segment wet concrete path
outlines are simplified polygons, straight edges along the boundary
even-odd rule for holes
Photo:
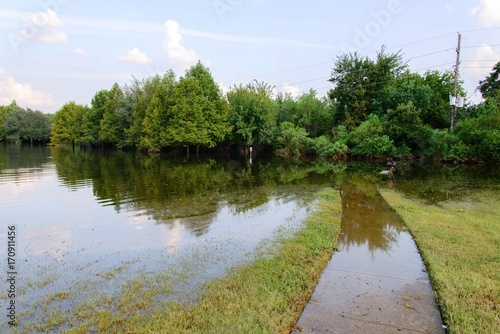
[[[339,242],[339,251],[334,253],[317,286],[311,299],[302,314],[293,333],[445,333],[429,280],[420,256],[410,235],[403,226],[400,219],[388,206],[379,194],[374,185],[359,181],[351,181],[342,186],[342,203],[343,209],[342,230]]]

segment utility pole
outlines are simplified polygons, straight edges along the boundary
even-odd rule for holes
[[[458,37],[458,45],[456,50],[457,54],[456,61],[455,69],[454,88],[452,105],[451,122],[451,130],[454,131],[455,125],[456,110],[457,100],[457,89],[459,73],[460,58],[461,46],[461,35],[459,32]]]

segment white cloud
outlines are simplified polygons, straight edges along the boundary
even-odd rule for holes
[[[31,108],[54,106],[55,102],[49,94],[33,88],[30,84],[17,82],[14,77],[6,74],[4,70],[0,68],[0,105],[5,105],[10,104],[14,99],[20,105],[25,105]]]
[[[475,90],[479,86],[479,82],[487,77],[492,70],[494,66],[500,59],[500,53],[496,52],[493,48],[485,44],[475,49],[475,50],[472,56],[473,61],[465,65],[461,71],[463,75],[464,80],[470,88],[468,90],[471,95],[469,96],[469,101],[476,104],[482,101],[482,97],[480,92]]]
[[[496,0],[480,0],[480,5],[474,8],[469,12],[474,16],[478,16],[480,22],[483,26],[490,27],[495,27],[500,25],[500,1]]]
[[[206,65],[210,67],[209,61],[201,59],[194,49],[188,49],[182,45],[182,41],[183,37],[180,32],[180,25],[176,21],[168,20],[165,24],[165,37],[162,45],[164,50],[167,54],[172,65],[173,69],[180,71],[186,70],[191,66],[196,64],[200,60]]]
[[[47,12],[30,13],[28,14],[27,15],[28,20],[36,26],[38,27],[59,28],[63,27],[63,23],[62,22],[54,11],[48,8]]]
[[[219,89],[221,90],[224,95],[228,93],[231,89],[231,87],[227,86],[220,82],[218,84]]]
[[[473,61],[470,66],[472,71],[476,74],[483,76],[482,80],[491,72],[494,66],[500,59],[500,53],[496,52],[491,46],[484,44],[474,50]]]
[[[295,86],[293,86],[288,83],[284,83],[282,87],[281,86],[281,91],[289,95],[293,98],[296,98],[300,96],[302,92],[300,88]]]
[[[211,33],[202,31],[183,29],[179,29],[184,35],[203,39],[233,43],[255,45],[253,44],[270,45],[284,45],[302,48],[313,48],[331,50],[340,50],[340,48],[331,45],[323,44],[311,43],[307,41],[280,38],[248,36],[244,35],[234,35]]]
[[[87,57],[88,55],[88,53],[84,50],[80,48],[75,48],[74,50],[74,54],[75,53],[81,56]]]
[[[62,22],[54,11],[49,9],[45,12],[31,13],[27,14],[27,19],[30,24],[25,24],[21,26],[19,33],[23,38],[30,40],[34,39],[44,43],[54,44],[55,43],[66,43],[68,40],[67,34],[58,30],[64,26]]]
[[[481,8],[479,6],[475,6],[477,7],[473,7],[471,10],[470,8],[470,12],[471,16],[475,16],[480,10]]]
[[[137,48],[134,48],[130,50],[129,49],[127,54],[118,58],[121,60],[126,61],[141,65],[151,65],[154,61],[144,53],[142,52]]]

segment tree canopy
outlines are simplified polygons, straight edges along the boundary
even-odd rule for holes
[[[53,117],[52,126],[47,115],[21,108],[14,101],[9,105],[0,107],[0,140],[23,141],[43,140],[47,133],[47,127],[51,128],[50,137],[52,144],[104,145],[110,147],[139,149],[153,153],[172,148],[207,147],[235,144],[245,146],[256,145],[275,151],[279,156],[294,157],[310,155],[343,159],[347,157],[416,156],[430,157],[446,161],[500,161],[497,149],[500,145],[499,124],[500,106],[500,62],[495,65],[492,72],[478,86],[485,100],[477,105],[460,108],[457,117],[456,132],[449,132],[450,118],[449,93],[453,90],[454,72],[431,71],[421,74],[410,70],[401,52],[389,53],[383,48],[372,58],[351,52],[337,57],[330,74],[330,81],[333,85],[326,96],[320,98],[315,90],[311,90],[296,97],[281,93],[276,94],[274,88],[265,82],[254,81],[234,86],[225,94],[216,83],[209,69],[199,62],[191,67],[178,79],[173,71],[141,79],[133,78],[129,84],[121,86],[116,83],[110,88],[97,91],[92,99],[89,107],[72,102],[66,103]],[[464,97],[465,93],[459,80],[458,92]]]
[[[5,116],[4,123],[4,128],[6,140],[13,142],[29,141],[31,144],[35,141],[48,141],[50,137],[51,127],[51,123],[48,117],[40,111],[34,111],[30,109],[14,108]]]

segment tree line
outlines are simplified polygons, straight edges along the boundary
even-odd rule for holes
[[[455,129],[451,130],[449,96],[453,90],[454,76],[452,72],[428,71],[424,75],[410,71],[400,52],[389,54],[383,47],[373,59],[354,53],[344,54],[336,58],[329,80],[333,86],[326,97],[319,98],[313,89],[296,98],[284,93],[274,94],[271,86],[264,82],[253,81],[245,85],[235,85],[225,95],[215,82],[209,69],[199,62],[186,71],[184,76],[177,78],[172,71],[140,80],[134,77],[128,85],[114,84],[111,88],[97,91],[88,107],[70,101],[52,116],[52,122],[41,112],[21,109],[14,103],[0,108],[0,141],[50,140],[53,145],[73,144],[135,149],[155,153],[170,148],[210,148],[236,144],[245,146],[258,145],[269,149],[284,157],[320,156],[344,159],[355,157],[371,158],[389,156],[434,158],[443,161],[500,161],[500,61],[478,87],[485,99],[481,104],[459,108]],[[459,85],[460,95],[465,96],[463,88]]]

